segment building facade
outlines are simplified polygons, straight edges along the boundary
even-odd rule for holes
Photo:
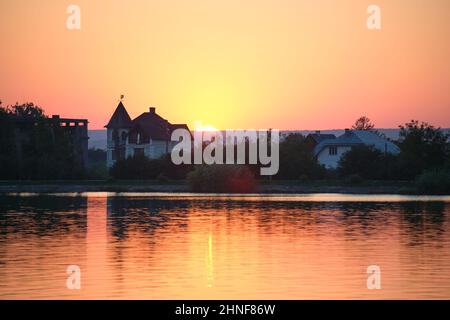
[[[25,151],[23,146],[29,143],[33,132],[33,127],[37,125],[39,121],[42,121],[51,134],[51,139],[50,144],[54,145],[56,136],[63,135],[69,139],[72,150],[71,153],[75,158],[75,162],[82,168],[87,168],[88,162],[88,119],[62,118],[58,115],[54,115],[51,117],[39,120],[31,117],[13,117],[9,120],[14,124],[15,129],[13,134],[15,143],[18,163],[22,162],[22,157]]]
[[[62,128],[71,138],[74,150],[74,153],[82,167],[86,169],[88,165],[88,142],[89,138],[88,133],[88,120],[86,119],[62,118],[58,115],[53,115],[50,121],[55,126]]]
[[[308,138],[314,145],[314,155],[319,163],[328,169],[336,169],[342,156],[347,152],[351,150],[354,146],[363,145],[371,146],[380,151],[386,153],[397,154],[401,151],[395,144],[388,140],[369,130],[352,130],[346,129],[344,134],[338,137],[331,135],[321,135],[320,132],[313,135],[308,136]]]
[[[189,129],[186,124],[172,124],[157,114],[155,107],[150,107],[148,112],[145,112],[133,120],[130,117],[122,102],[120,102],[106,126],[107,130],[107,166],[112,167],[117,161],[136,156],[145,156],[151,159],[157,159],[171,152],[176,142],[171,142],[171,135],[174,130],[180,128]]]

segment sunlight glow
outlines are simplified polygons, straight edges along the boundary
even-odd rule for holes
[[[195,131],[199,131],[212,132],[219,131],[218,129],[211,125],[203,125],[201,121],[195,121],[194,124],[194,129]]]

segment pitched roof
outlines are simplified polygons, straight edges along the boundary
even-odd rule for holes
[[[313,140],[314,140],[315,143],[319,143],[323,141],[324,140],[337,138],[336,137],[334,134],[328,134],[314,133],[312,134],[308,134],[308,136],[306,136]]]
[[[371,131],[365,130],[347,130],[344,134],[334,139],[327,139],[320,142],[314,149],[314,155],[317,156],[322,150],[328,146],[352,146],[364,144],[367,145],[372,146],[381,151],[396,154],[400,152],[399,148],[393,143],[388,140],[381,137],[375,133]]]
[[[185,124],[172,124],[170,125],[171,127],[171,131],[173,131],[177,129],[184,129],[189,130],[188,126]]]
[[[400,151],[399,147],[390,141],[386,139],[371,131],[365,130],[352,130],[353,134],[357,136],[364,144],[373,146],[377,149],[383,152],[387,152],[395,154],[399,153]]]
[[[132,121],[132,127],[130,133],[134,131],[141,131],[147,136],[154,140],[171,140],[171,136],[172,132],[176,129],[183,128],[189,130],[188,126],[185,124],[171,124],[165,119],[158,115],[152,107],[152,111],[143,113],[138,117]]]
[[[132,128],[130,133],[136,130],[142,131],[145,135],[155,140],[170,140],[170,135],[171,131],[170,129],[170,125],[167,120],[164,119],[155,113],[145,112],[132,121]]]
[[[109,128],[128,128],[132,126],[132,122],[130,117],[123,104],[120,102],[116,109],[107,125],[104,127]]]
[[[170,140],[172,132],[176,129],[181,128],[189,130],[188,126],[185,124],[172,124],[157,114],[154,107],[150,108],[149,112],[145,112],[133,120],[132,121],[122,102],[120,102],[107,125],[105,127],[109,129],[112,128],[130,128],[129,134],[137,131],[141,132],[150,138],[156,140]]]

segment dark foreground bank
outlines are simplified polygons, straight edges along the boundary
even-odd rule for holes
[[[156,181],[99,181],[0,181],[0,193],[47,193],[88,192],[190,192],[192,188],[184,181],[170,181],[164,182]],[[317,181],[313,182],[295,181],[268,181],[257,186],[255,190],[258,193],[278,193],[282,194],[305,193],[333,193],[356,194],[424,194],[418,191],[413,182],[391,182],[371,181],[355,184],[351,184],[340,181]]]

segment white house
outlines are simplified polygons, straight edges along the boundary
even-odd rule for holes
[[[395,144],[371,131],[365,130],[352,130],[346,129],[344,134],[338,137],[328,137],[325,139],[314,139],[319,142],[314,146],[314,155],[319,163],[329,169],[335,169],[338,167],[338,163],[342,156],[344,154],[352,149],[353,146],[362,145],[372,146],[382,152],[394,154],[398,154],[401,150]]]
[[[105,126],[107,129],[107,166],[112,167],[116,161],[135,156],[143,155],[151,159],[155,159],[171,152],[176,142],[171,142],[171,134],[175,129],[182,128],[189,130],[186,124],[172,124],[158,115],[154,107],[149,108],[149,112],[145,112],[132,121],[122,102],[120,102],[107,125]]]

